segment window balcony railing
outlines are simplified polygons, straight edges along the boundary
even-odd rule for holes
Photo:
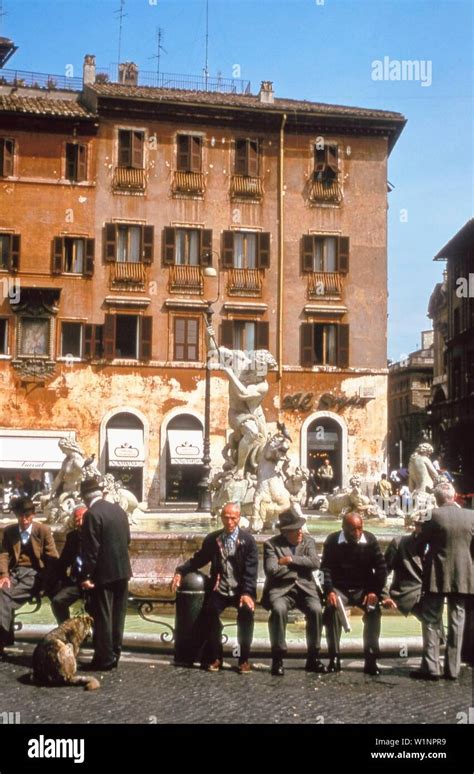
[[[146,183],[145,170],[141,169],[122,167],[116,167],[114,173],[112,186],[114,191],[129,192],[144,192],[146,188]]]
[[[240,175],[232,175],[231,180],[230,191],[232,198],[239,198],[239,197],[255,199],[260,199],[264,196],[263,181],[258,177],[251,177]]]
[[[343,279],[343,275],[339,272],[314,272],[308,275],[307,288],[307,295],[310,300],[332,297],[333,298],[340,298],[342,293]]]
[[[227,284],[227,293],[230,295],[253,296],[261,296],[263,283],[263,274],[262,270],[256,269],[243,269],[235,268],[228,271]]]
[[[314,202],[318,202],[341,203],[343,199],[343,194],[341,185],[336,181],[329,183],[313,180],[310,189],[310,199]]]
[[[122,291],[129,290],[137,292],[141,292],[145,290],[146,282],[146,270],[145,265],[141,263],[122,262],[111,263],[110,282],[110,289]]]
[[[175,193],[195,195],[203,195],[205,191],[205,178],[204,173],[200,172],[174,171],[172,186],[172,192]]]
[[[187,293],[199,295],[203,295],[203,281],[202,270],[200,266],[180,265],[175,265],[170,267],[169,276],[169,292],[174,293]]]

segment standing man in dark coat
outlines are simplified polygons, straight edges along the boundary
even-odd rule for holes
[[[240,507],[238,503],[228,503],[222,508],[221,517],[224,529],[208,534],[201,547],[190,560],[177,567],[171,585],[173,591],[179,588],[183,575],[194,572],[210,563],[210,590],[204,603],[203,614],[203,631],[207,637],[205,666],[209,672],[218,672],[222,667],[222,647],[221,643],[222,625],[220,619],[221,613],[229,606],[237,608],[237,635],[239,647],[238,672],[245,675],[252,671],[249,661],[254,625],[254,616],[258,568],[258,551],[256,542],[253,536],[239,527],[240,517]]]
[[[422,539],[428,547],[423,569],[423,587],[425,594],[423,600],[423,617],[425,624],[423,634],[423,655],[421,669],[409,675],[413,677],[428,680],[438,680],[441,672],[440,652],[441,626],[445,596],[448,602],[448,626],[444,670],[444,678],[455,680],[459,675],[461,660],[461,650],[464,628],[466,595],[474,595],[474,511],[460,508],[455,503],[455,490],[448,481],[438,484],[433,491],[439,508],[433,509],[431,517],[423,523]]]
[[[13,644],[13,613],[33,595],[41,590],[47,590],[48,582],[54,563],[58,556],[51,530],[48,526],[34,521],[35,505],[28,497],[20,497],[11,506],[18,520],[17,524],[7,526],[4,531],[2,545],[0,552],[0,656],[6,645]]]
[[[124,510],[117,504],[104,500],[99,484],[95,479],[87,479],[81,483],[80,493],[88,509],[85,514],[82,529],[82,589],[90,592],[90,611],[94,620],[94,655],[90,669],[108,671],[117,667],[121,652],[127,604],[128,582],[132,574],[128,551],[130,540],[130,531],[128,517]]]
[[[84,515],[87,510],[86,506],[77,506],[73,512],[75,528],[68,532],[65,543],[56,566],[56,576],[58,583],[51,598],[51,609],[59,625],[70,618],[70,606],[83,597],[84,593],[80,586],[80,579],[82,567],[81,546],[81,529]]]
[[[271,612],[269,620],[269,629],[272,653],[272,675],[284,676],[283,658],[287,650],[286,641],[286,630],[288,618],[288,612],[296,607],[304,613],[306,622],[307,658],[305,669],[310,672],[325,673],[327,669],[319,659],[322,624],[322,615],[321,602],[313,572],[319,569],[320,564],[315,541],[301,530],[307,521],[288,510],[280,514],[279,527],[281,534],[270,539],[264,545],[264,567],[266,578],[262,599],[262,605]]]
[[[350,512],[344,516],[341,531],[330,534],[325,541],[322,560],[322,570],[324,574],[324,589],[327,604],[325,612],[325,620],[330,661],[328,671],[341,671],[340,649],[341,624],[337,609],[341,601],[343,606],[354,605],[364,610],[364,624],[363,635],[365,660],[364,673],[375,676],[380,674],[376,660],[379,650],[379,640],[381,624],[381,613],[379,604],[386,581],[387,571],[385,560],[376,538],[372,533],[364,531],[362,519],[359,514]]]

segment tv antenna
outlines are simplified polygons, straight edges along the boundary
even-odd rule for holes
[[[205,82],[205,90],[207,91],[208,84],[209,70],[209,17],[209,0],[206,0],[206,25],[205,48],[205,66],[204,70]]]
[[[122,63],[121,62],[121,46],[122,36],[123,22],[123,18],[127,16],[124,12],[125,0],[120,0],[120,8],[113,13],[118,14],[119,18],[119,24],[118,47],[118,64]]]
[[[156,76],[157,74],[157,86],[158,82],[160,73],[160,64],[161,52],[168,53],[161,43],[164,36],[162,28],[157,28],[156,33],[157,47],[157,51],[156,55],[148,58],[152,59],[156,59],[157,61]]]

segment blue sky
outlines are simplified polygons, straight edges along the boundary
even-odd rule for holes
[[[242,78],[249,79],[255,92],[263,79],[273,80],[277,96],[395,110],[408,117],[407,125],[389,160],[389,179],[396,187],[389,197],[389,356],[396,360],[420,345],[420,331],[431,326],[426,314],[429,296],[435,282],[440,279],[443,265],[432,261],[433,256],[473,213],[473,3],[469,0],[238,0],[209,0],[209,74],[231,77],[234,64],[240,65]],[[66,66],[73,64],[75,75],[81,76],[84,53],[95,54],[99,66],[107,67],[117,61],[118,33],[117,11],[121,0],[4,0],[0,34],[12,37],[20,48],[8,65],[20,69],[64,75]],[[205,62],[205,0],[125,0],[121,60],[134,60],[142,70],[156,70],[156,29],[162,27],[164,34],[161,70],[170,73],[201,74]],[[432,83],[428,87],[414,81],[373,81],[372,62],[387,56],[392,60],[415,60],[432,63]]]

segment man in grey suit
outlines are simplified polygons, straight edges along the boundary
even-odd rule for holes
[[[319,569],[320,564],[315,541],[301,530],[306,520],[288,510],[280,514],[279,522],[280,535],[272,538],[264,544],[264,569],[266,577],[261,603],[264,608],[271,611],[269,622],[269,630],[272,652],[272,675],[284,676],[283,658],[287,650],[286,639],[286,629],[289,611],[296,608],[304,613],[306,620],[307,659],[305,669],[310,672],[325,673],[326,668],[319,659],[319,655],[322,625],[322,616],[321,603],[313,572]]]
[[[444,678],[456,680],[460,670],[462,641],[464,628],[466,596],[474,594],[474,511],[459,508],[455,502],[455,490],[449,482],[442,482],[436,486],[434,492],[438,508],[433,509],[431,517],[424,522],[422,530],[422,541],[429,547],[425,557],[423,572],[423,588],[425,592],[422,611],[423,624],[423,656],[420,670],[410,673],[411,677],[428,680],[438,680],[441,672],[440,654],[441,626],[445,596],[448,602],[448,628],[444,668]]]

